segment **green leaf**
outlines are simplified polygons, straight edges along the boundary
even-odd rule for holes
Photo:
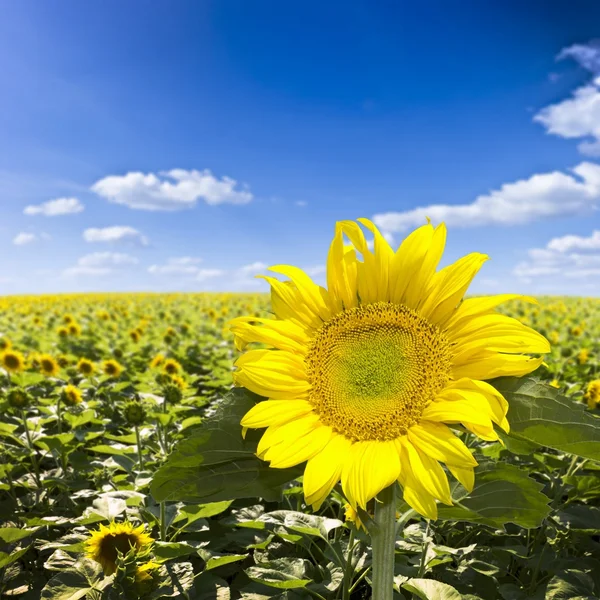
[[[272,587],[280,589],[291,589],[304,588],[307,584],[311,583],[311,579],[306,578],[306,565],[303,559],[282,558],[262,563],[244,570],[251,580]]]
[[[244,414],[261,398],[242,389],[234,389],[219,406],[218,412],[195,429],[190,437],[180,442],[162,467],[156,472],[151,485],[151,492],[156,501],[214,502],[243,498],[261,497],[269,501],[275,501],[281,498],[281,486],[300,475],[301,469],[273,469],[256,457],[255,453],[260,433],[250,432],[246,439],[242,439],[240,421]]]
[[[566,527],[572,530],[586,531],[589,534],[600,534],[600,508],[578,504],[573,504],[558,512],[556,518]]]
[[[0,541],[7,543],[12,543],[25,538],[31,535],[37,531],[39,527],[30,528],[26,529],[22,529],[15,527],[2,527],[0,530]]]
[[[174,542],[168,542],[156,541],[153,547],[153,552],[156,557],[161,560],[168,560],[184,556],[188,556],[191,554],[195,554],[198,550],[198,546],[182,542],[178,543]]]
[[[485,462],[475,469],[475,487],[470,495],[457,484],[454,490],[462,490],[462,495],[455,493],[454,498],[460,502],[460,506],[439,507],[439,519],[466,521],[502,528],[506,523],[514,523],[525,528],[537,528],[551,511],[548,505],[549,498],[541,492],[543,486],[528,476],[527,472],[509,464]]]
[[[99,514],[107,520],[111,521],[126,511],[127,505],[125,500],[121,498],[112,496],[108,493],[101,496],[93,501],[93,507],[86,516],[90,514]]]
[[[493,381],[494,387],[503,394],[510,406],[507,417],[511,427],[510,436],[568,453],[600,461],[600,420],[587,411],[582,403],[576,403],[564,396],[556,389],[531,378],[501,378]]]
[[[232,563],[241,561],[247,558],[249,554],[224,554],[210,551],[206,549],[198,549],[198,555],[206,562],[205,569],[207,571],[212,570],[221,566]]]
[[[453,587],[447,584],[437,581],[429,579],[423,579],[413,578],[402,584],[401,587],[414,594],[419,598],[423,600],[462,600],[462,595]]]
[[[190,505],[184,505],[179,508],[177,516],[173,522],[177,523],[185,519],[188,525],[199,519],[208,518],[222,513],[229,508],[233,501],[228,501],[216,502],[204,504]]]
[[[279,510],[264,514],[258,520],[279,526],[279,530],[282,528],[306,535],[319,537],[327,541],[329,536],[329,532],[339,527],[343,526],[343,522],[337,519],[332,519],[315,515],[306,514],[301,512],[283,510]]]
[[[96,582],[102,577],[102,568],[96,563],[88,559],[83,559],[76,563],[74,568],[65,570],[54,576],[46,585],[43,589],[41,595],[41,600],[78,600],[86,597],[86,594],[93,589],[98,589],[103,586],[95,586]]]
[[[575,598],[588,597],[593,597],[594,587],[594,581],[589,575],[581,571],[575,570],[567,570],[554,576],[548,583],[546,591],[545,600],[575,600]]]
[[[28,552],[32,545],[17,550],[13,550],[11,553],[0,552],[0,568],[3,568],[17,561]]]

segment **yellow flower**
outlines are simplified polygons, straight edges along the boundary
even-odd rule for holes
[[[553,379],[550,384],[550,386],[551,386],[558,389],[558,388],[562,387],[557,379]]]
[[[364,524],[360,518],[357,512],[350,504],[345,504],[345,517],[346,521],[352,522],[356,529],[362,529],[366,532],[368,532]]]
[[[593,380],[588,384],[586,393],[584,396],[585,401],[590,409],[594,409],[600,402],[600,380]]]
[[[91,376],[94,373],[95,367],[93,362],[85,358],[81,358],[78,362],[77,367],[78,371],[82,374],[87,377]]]
[[[128,553],[131,549],[135,549],[138,553],[148,549],[154,540],[145,531],[145,526],[141,525],[136,528],[130,523],[113,523],[107,527],[101,524],[99,530],[92,532],[91,536],[85,543],[87,557],[99,563],[102,567],[105,575],[112,575],[115,571],[118,552],[124,555]]]
[[[12,343],[11,342],[8,338],[4,337],[0,338],[0,351],[4,351],[8,350],[12,347]]]
[[[119,377],[124,369],[116,360],[110,359],[104,361],[102,365],[103,371],[107,376],[112,377]]]
[[[275,468],[287,468],[307,461],[303,481],[306,502],[317,509],[339,480],[352,508],[363,507],[383,489],[399,481],[403,488],[405,502],[430,519],[437,517],[436,499],[450,505],[452,501],[447,476],[440,462],[469,490],[473,489],[475,458],[448,426],[459,424],[486,441],[498,440],[493,424],[508,432],[507,402],[499,392],[484,380],[502,376],[522,376],[535,370],[544,360],[524,355],[550,352],[548,340],[517,320],[492,311],[507,300],[523,297],[514,294],[463,299],[470,283],[488,256],[473,253],[436,272],[445,246],[446,228],[427,224],[410,234],[395,252],[369,219],[359,221],[375,235],[372,251],[361,228],[353,221],[338,222],[327,262],[328,290],[318,286],[299,268],[281,265],[270,269],[289,278],[287,283],[265,275],[271,286],[272,309],[276,318],[239,317],[229,324],[239,349],[254,342],[271,347],[250,349],[236,361],[235,383],[265,397],[240,421],[243,428],[267,428],[258,445],[257,455]]]
[[[186,389],[187,385],[185,381],[181,376],[177,375],[172,375],[171,378],[172,383],[177,386],[180,390],[182,390]]]
[[[15,372],[22,371],[25,365],[25,360],[23,356],[20,352],[13,350],[9,348],[0,354],[0,363],[7,371],[11,372]]]
[[[582,365],[586,364],[589,358],[590,353],[588,349],[584,348],[579,351],[579,352],[577,356],[577,359],[580,365]]]
[[[559,343],[560,337],[559,333],[556,331],[552,331],[550,334],[549,338],[551,343],[555,345]]]
[[[74,406],[82,402],[82,392],[75,386],[69,384],[62,389],[61,395],[63,402],[68,406]]]
[[[135,343],[139,342],[140,336],[140,332],[137,330],[133,330],[129,332],[129,335],[132,341]]]
[[[60,370],[60,367],[58,363],[51,355],[47,354],[41,354],[38,359],[40,371],[47,376],[56,376]]]
[[[164,363],[163,367],[163,371],[169,375],[175,375],[180,372],[182,368],[179,362],[174,359],[168,358]]]
[[[151,368],[156,368],[158,367],[163,363],[165,359],[163,355],[162,354],[158,354],[151,360],[150,365]]]
[[[80,335],[81,331],[81,327],[75,322],[71,322],[68,327],[68,331],[70,335],[76,336]]]
[[[583,332],[583,328],[580,326],[574,326],[571,330],[571,334],[575,337],[579,337]]]
[[[57,330],[58,335],[62,338],[66,338],[68,336],[69,332],[67,328],[65,327],[59,327]]]
[[[139,566],[136,569],[135,579],[138,584],[142,583],[146,583],[152,579],[152,571],[160,568],[160,564],[153,561],[149,561]]]

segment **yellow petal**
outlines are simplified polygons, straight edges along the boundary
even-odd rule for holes
[[[345,309],[356,307],[358,303],[357,260],[355,248],[344,244],[344,238],[343,223],[337,223],[334,237],[329,250],[327,261],[327,285],[329,293],[329,300],[332,311],[335,315]]]
[[[473,468],[463,468],[452,465],[448,465],[448,468],[452,474],[463,486],[468,492],[472,492],[474,487],[474,483],[475,477]]]
[[[482,380],[491,379],[503,376],[522,376],[532,372],[542,364],[544,358],[534,358],[522,355],[502,354],[490,352],[482,352],[474,357],[468,362],[458,365],[454,365],[452,369],[452,375],[454,379],[467,378]]]
[[[452,500],[447,476],[438,461],[421,452],[409,441],[407,437],[401,439],[406,450],[410,466],[416,479],[418,479],[427,492],[444,503],[452,506]]]
[[[488,256],[477,253],[472,253],[439,271],[433,277],[427,294],[427,298],[420,308],[420,313],[431,322],[436,324],[444,322],[457,308],[472,281],[484,262],[488,260]]]
[[[306,334],[306,329],[290,321],[253,317],[239,317],[229,322],[228,327],[235,337],[235,342],[237,350],[244,350],[248,343],[259,342],[283,350],[304,355],[307,351],[311,338]]]
[[[351,455],[348,456],[342,475],[342,485],[346,496],[353,507],[358,506],[365,508],[368,501],[373,498],[382,490],[397,480],[400,470],[400,461],[398,451],[393,441],[365,441],[354,444]]]
[[[322,450],[327,444],[334,434],[330,426],[321,425],[309,430],[306,434],[301,437],[295,437],[291,436],[284,439],[276,445],[270,447],[264,456],[264,460],[269,461],[272,468],[288,468],[299,464],[306,461],[314,456]]]
[[[314,510],[318,510],[323,502],[340,479],[344,462],[352,444],[350,440],[341,435],[337,434],[332,436],[327,445],[318,453],[308,460],[303,479],[303,485],[306,502],[312,506]]]
[[[258,428],[281,425],[313,411],[313,405],[305,400],[265,400],[257,404],[247,412],[241,421],[241,426],[249,428]]]
[[[280,426],[272,426],[267,429],[259,442],[256,453],[262,460],[267,451],[274,446],[285,440],[288,440],[301,438],[321,425],[318,416],[314,413],[310,413]]]
[[[319,315],[314,312],[303,300],[302,295],[295,285],[290,281],[280,281],[273,277],[260,275],[258,277],[266,280],[271,285],[271,304],[273,311],[278,318],[284,320],[288,320],[300,326],[311,330],[315,330],[322,326],[323,322]]]
[[[407,452],[400,440],[396,440],[396,444],[401,450],[401,462],[402,466],[399,477],[399,482],[403,489],[403,497],[405,502],[420,514],[432,519],[437,519],[437,505],[433,496],[425,489],[421,483],[415,476],[409,463]]]
[[[306,368],[302,357],[285,351],[267,350],[251,350],[239,357],[235,364],[237,368],[233,375],[236,384],[245,387],[253,392],[271,399],[293,400],[305,397],[311,386],[306,378]]]
[[[452,465],[460,467],[472,467],[477,465],[477,462],[469,450],[465,445],[447,426],[442,423],[435,423],[424,421],[419,424],[412,427],[408,430],[408,438],[410,442],[422,452],[434,459],[443,462],[447,465]]]

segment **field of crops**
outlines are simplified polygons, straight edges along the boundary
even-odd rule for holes
[[[316,513],[306,505],[298,479],[302,469],[271,469],[254,456],[257,436],[242,437],[240,418],[255,401],[251,393],[232,390],[232,364],[238,352],[225,324],[236,315],[268,316],[269,296],[232,294],[104,295],[15,297],[0,299],[0,516],[0,594],[1,598],[74,600],[82,598],[310,599],[370,598],[371,556],[367,529],[370,511],[357,513],[348,507],[338,486]],[[395,559],[395,585],[398,598],[500,600],[600,598],[600,409],[600,300],[544,297],[538,305],[515,301],[504,310],[545,335],[553,346],[545,362],[529,379],[497,384],[510,402],[511,435],[502,434],[502,443],[481,441],[463,429],[460,435],[478,459],[475,487],[469,495],[458,483],[451,484],[454,506],[440,506],[438,521],[421,517],[399,499],[397,512],[400,523]]]

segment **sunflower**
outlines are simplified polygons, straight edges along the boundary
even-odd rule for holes
[[[9,350],[12,346],[12,344],[9,338],[4,337],[0,337],[0,351],[4,351]]]
[[[91,376],[94,373],[95,367],[93,362],[85,358],[81,358],[77,364],[77,368],[79,372],[83,375],[87,377]]]
[[[174,359],[170,359],[165,360],[163,367],[163,371],[167,374],[172,376],[178,374],[182,368],[179,362]]]
[[[577,355],[577,360],[580,365],[583,365],[587,363],[589,358],[590,354],[589,350],[586,348],[582,348]]]
[[[163,364],[165,358],[162,354],[158,354],[151,360],[150,365],[151,368],[156,368]]]
[[[596,406],[600,404],[600,380],[593,380],[588,384],[586,392],[584,396],[584,400],[586,401],[589,408],[592,409],[596,408]]]
[[[73,322],[69,324],[68,329],[69,334],[73,336],[79,336],[81,333],[81,328],[79,324],[75,322]]]
[[[15,372],[22,371],[25,366],[25,360],[23,356],[20,352],[13,350],[9,348],[0,354],[0,363],[7,371],[11,372]]]
[[[177,387],[181,390],[185,390],[187,388],[187,384],[186,382],[181,376],[177,375],[173,375],[172,377],[171,375],[171,382]]]
[[[327,261],[328,290],[317,285],[299,268],[280,265],[270,269],[289,278],[286,283],[264,275],[271,286],[272,307],[276,318],[239,317],[229,324],[240,350],[255,342],[271,347],[250,349],[236,361],[235,383],[268,399],[255,405],[242,419],[243,428],[267,428],[258,445],[257,455],[275,468],[285,468],[306,462],[303,484],[306,501],[317,509],[338,481],[353,508],[362,507],[382,490],[397,481],[403,486],[404,500],[418,512],[431,518],[437,517],[436,499],[452,505],[448,478],[440,462],[469,490],[473,489],[475,458],[448,426],[460,425],[487,442],[499,439],[493,424],[508,432],[507,403],[503,396],[484,380],[507,375],[521,376],[535,370],[543,361],[523,353],[545,353],[551,349],[545,338],[515,319],[494,312],[495,307],[514,298],[536,301],[513,294],[463,300],[467,287],[488,257],[475,252],[436,272],[447,238],[445,226],[424,225],[409,235],[395,252],[370,220],[359,220],[375,237],[372,251],[361,228],[352,221],[338,223]],[[346,246],[344,235],[352,242]]]
[[[49,377],[57,375],[60,370],[60,367],[58,363],[51,355],[47,354],[41,354],[38,359],[40,371],[45,375]]]
[[[145,525],[134,527],[130,522],[120,523],[113,522],[107,527],[101,524],[99,530],[92,532],[91,536],[85,543],[87,557],[99,563],[102,567],[105,575],[110,575],[115,572],[118,553],[127,554],[131,549],[135,549],[138,553],[147,550],[154,541],[145,531]]]
[[[82,402],[82,392],[76,386],[69,384],[62,389],[61,394],[61,398],[66,406],[74,406]]]
[[[57,333],[61,338],[65,338],[68,336],[69,332],[69,330],[65,327],[60,327],[57,329]]]
[[[105,374],[110,377],[119,377],[122,372],[123,372],[124,368],[116,360],[110,359],[104,361],[102,365],[103,370]]]

